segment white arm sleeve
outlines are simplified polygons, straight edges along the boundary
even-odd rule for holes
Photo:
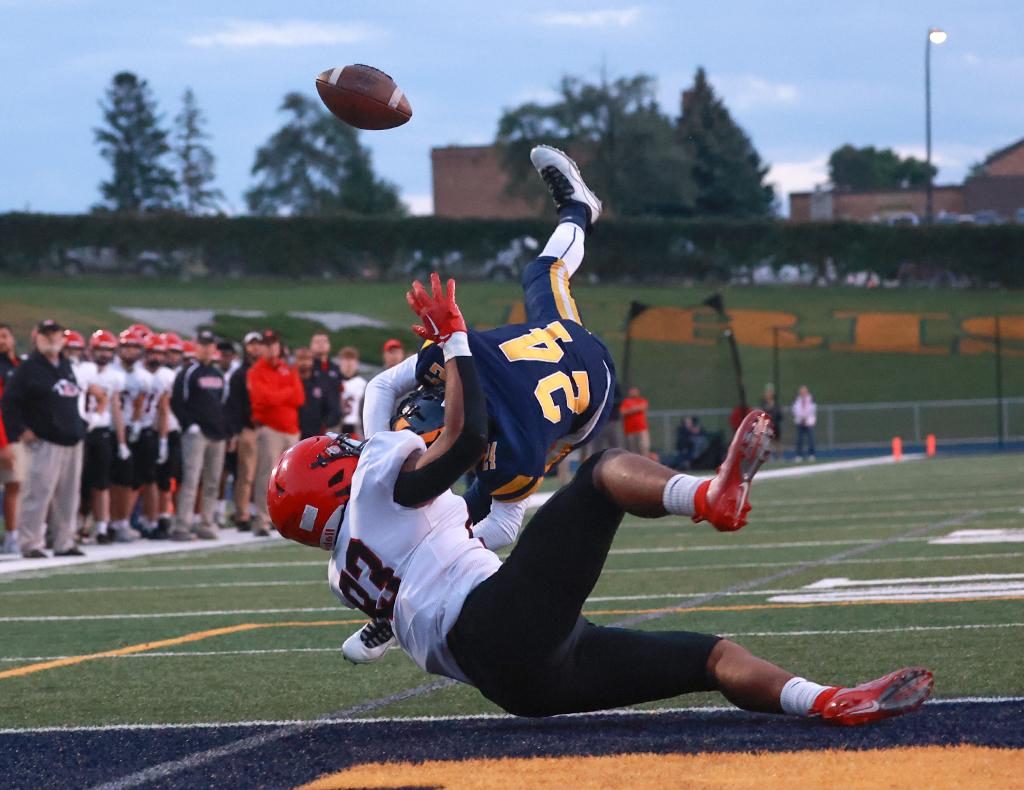
[[[492,500],[490,513],[481,521],[472,527],[473,538],[480,538],[488,549],[495,551],[509,545],[515,541],[526,512],[527,506],[526,500],[512,503],[505,503]]]
[[[366,387],[363,404],[363,418],[364,438],[369,438],[378,432],[390,430],[390,421],[397,399],[416,387],[417,383],[415,375],[417,356],[412,355],[394,367],[382,371],[369,381]]]

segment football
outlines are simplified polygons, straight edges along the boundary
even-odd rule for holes
[[[355,64],[326,70],[318,75],[316,81],[317,92],[330,112],[343,121],[359,129],[374,130],[394,128],[405,123],[411,118],[412,110],[407,97],[390,76],[376,68],[361,64]]]

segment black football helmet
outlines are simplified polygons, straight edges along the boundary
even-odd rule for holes
[[[443,385],[425,386],[421,385],[414,390],[399,403],[391,420],[391,429],[395,431],[406,429],[412,430],[422,438],[428,447],[439,437],[444,426],[444,397],[445,391]]]

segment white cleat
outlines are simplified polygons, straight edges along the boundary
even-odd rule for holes
[[[558,210],[570,201],[580,202],[587,206],[590,225],[596,223],[602,211],[603,203],[586,185],[577,165],[572,158],[559,149],[544,144],[532,148],[530,155],[531,161],[550,191]]]
[[[398,645],[389,621],[381,618],[371,621],[345,640],[342,646],[343,657],[348,661],[355,664],[371,663],[381,659],[388,650]]]

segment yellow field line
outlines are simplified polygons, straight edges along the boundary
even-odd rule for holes
[[[786,603],[691,607],[676,607],[645,609],[603,610],[586,611],[582,614],[589,616],[653,614],[660,613],[718,612],[788,609],[798,609],[833,606],[898,605],[932,604],[939,603],[952,603],[1024,600],[1024,596],[1006,596],[1004,597],[974,598],[969,597],[924,599],[918,600],[875,600],[805,603]]]
[[[0,672],[0,679],[22,676],[46,670],[79,664],[87,661],[133,654],[194,642],[214,637],[255,630],[270,628],[295,627],[312,627],[357,624],[365,623],[365,619],[355,620],[306,621],[291,621],[271,623],[250,623],[224,627],[195,632],[167,639],[137,644],[107,651],[68,657],[30,664]]]
[[[111,650],[35,663],[0,672],[0,680],[13,677],[18,677],[50,669],[80,664],[88,661],[145,652],[230,634],[272,628],[305,627],[316,627],[363,624],[365,619],[350,620],[292,621],[242,624],[195,632],[163,640],[137,644]],[[593,610],[582,612],[587,616],[598,616],[747,611],[797,609],[844,606],[889,605],[906,605],[1024,600],[1024,595],[987,598],[953,598],[906,601],[874,600],[838,602],[757,604],[724,606],[678,607],[643,609]]]

